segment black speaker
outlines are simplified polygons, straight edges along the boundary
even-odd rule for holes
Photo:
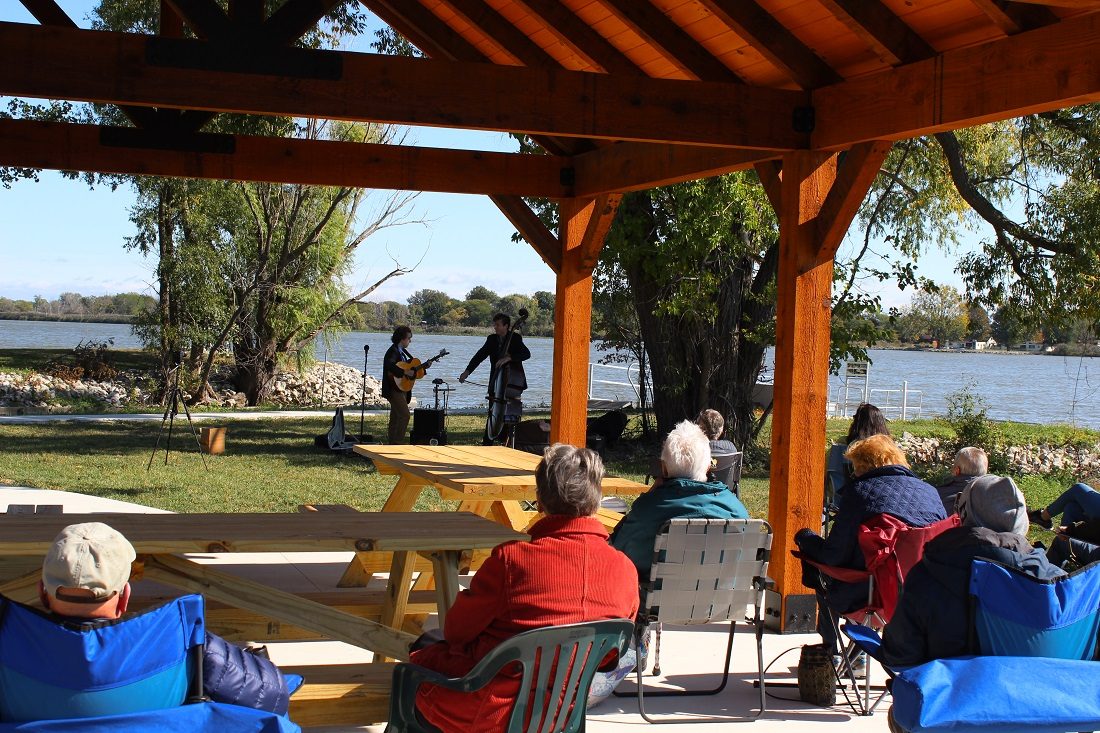
[[[414,409],[413,414],[413,426],[410,438],[410,443],[418,445],[447,445],[447,439],[445,425],[445,414],[444,410],[428,409]]]

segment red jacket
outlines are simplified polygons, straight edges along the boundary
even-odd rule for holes
[[[413,652],[411,661],[455,678],[463,675],[500,642],[520,632],[547,626],[619,618],[633,619],[638,610],[637,573],[627,556],[607,545],[608,534],[597,519],[551,515],[530,528],[531,542],[511,542],[497,546],[473,579],[470,588],[461,592],[445,620],[444,642]],[[479,692],[461,693],[423,684],[417,696],[417,706],[424,718],[447,733],[484,733],[503,731],[518,690],[518,678],[501,675]]]

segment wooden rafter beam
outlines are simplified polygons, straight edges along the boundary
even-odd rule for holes
[[[839,20],[869,46],[881,60],[892,66],[935,56],[935,50],[879,0],[819,0],[833,16]]]
[[[446,0],[447,4],[472,25],[482,31],[507,53],[525,66],[547,66],[552,67],[558,65],[555,59],[492,7],[481,0]]]
[[[545,28],[561,42],[582,58],[596,70],[602,70],[610,74],[621,75],[641,75],[641,71],[630,59],[558,0],[512,0],[515,4],[525,8],[534,16],[541,21]]]
[[[613,222],[622,198],[622,194],[604,194],[596,197],[593,206],[593,214],[589,219],[580,244],[579,261],[580,267],[590,271],[594,270],[598,263],[598,259],[608,233]]]
[[[138,130],[54,122],[0,119],[0,166],[194,178],[478,194],[564,198],[572,195],[572,188],[562,183],[568,160],[550,156],[501,153],[376,144],[224,135],[163,136]]]
[[[423,17],[424,9],[417,11],[415,22],[393,8],[388,0],[361,0],[362,4],[367,7],[385,22],[400,33],[428,57],[438,60],[488,61],[481,51],[453,31],[432,14],[432,18]],[[582,143],[578,140],[557,139],[543,135],[536,141],[550,153],[556,155],[574,154]],[[528,51],[514,43],[515,39],[506,34],[495,39],[506,51],[517,58],[528,56]],[[553,67],[556,62],[546,64]]]
[[[298,116],[579,137],[773,149],[803,148],[809,137],[776,120],[791,120],[810,97],[800,92],[706,82],[665,80],[484,64],[458,64],[388,56],[295,49],[296,60],[337,75],[328,79],[302,76],[287,84],[285,72],[261,73],[260,58],[249,57],[252,68],[226,70],[221,48],[208,43],[94,31],[0,23],[0,93],[6,95],[268,115]],[[151,46],[160,60],[157,64],[148,59]]]
[[[777,214],[782,213],[782,160],[772,160],[759,163],[754,166],[769,201]]]
[[[184,21],[199,37],[207,39],[228,41],[232,39],[233,33],[233,25],[220,6],[213,0],[167,0],[168,3]]]
[[[897,140],[1081,104],[1100,101],[1100,13],[1065,19],[1056,24],[978,46],[945,52],[937,57],[813,91],[816,124],[810,147],[816,149],[843,149],[857,142],[881,139]]]
[[[602,4],[615,16],[648,43],[660,52],[664,58],[688,75],[699,80],[738,83],[742,80],[672,20],[650,3],[636,0],[601,0]]]
[[[55,0],[19,0],[25,8],[41,25],[54,25],[72,27],[78,26],[61,7],[57,5]]]
[[[1008,36],[1054,23],[1058,21],[1058,17],[1047,8],[1031,5],[1022,4],[1008,0],[969,0]]]
[[[560,273],[562,264],[561,242],[546,226],[523,200],[517,196],[503,196],[493,195],[491,199],[509,221],[555,273]]]
[[[695,146],[630,143],[618,143],[575,156],[571,158],[575,171],[575,189],[579,198],[617,192],[635,191],[718,175],[748,168],[760,161],[779,156],[780,151],[742,150],[719,150]]]
[[[477,62],[486,62],[485,57],[476,47],[454,31],[441,20],[415,0],[361,0],[361,3],[428,56],[437,59],[445,58],[456,61]]]
[[[326,15],[343,2],[343,0],[287,0],[287,2],[270,15],[263,24],[263,30],[270,43],[291,44],[316,26]]]
[[[700,4],[754,48],[771,63],[786,73],[803,89],[813,89],[840,81],[840,75],[815,54],[754,0],[700,0]]]

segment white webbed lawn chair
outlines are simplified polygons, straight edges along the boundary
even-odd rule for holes
[[[650,580],[642,586],[643,599],[635,630],[636,641],[641,648],[642,637],[650,624],[657,624],[654,674],[660,674],[660,624],[689,625],[728,622],[730,627],[722,679],[716,688],[643,691],[642,664],[637,667],[637,691],[615,692],[616,697],[638,697],[640,715],[649,723],[682,722],[715,722],[716,718],[694,719],[673,718],[655,719],[646,714],[644,697],[715,695],[725,688],[729,675],[734,637],[738,621],[743,621],[754,627],[757,652],[757,674],[759,690],[759,708],[754,715],[741,718],[721,718],[717,720],[755,719],[765,711],[762,643],[763,625],[761,614],[765,590],[771,583],[767,571],[772,542],[771,526],[763,520],[741,519],[673,519],[656,536]],[[754,607],[753,617],[748,616],[748,606]]]

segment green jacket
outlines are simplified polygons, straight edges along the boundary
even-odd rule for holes
[[[723,482],[702,482],[681,478],[667,480],[637,498],[629,512],[620,522],[610,537],[610,543],[629,557],[638,571],[640,580],[648,581],[653,558],[655,537],[664,523],[674,518],[701,518],[736,519],[749,517],[747,509]]]

